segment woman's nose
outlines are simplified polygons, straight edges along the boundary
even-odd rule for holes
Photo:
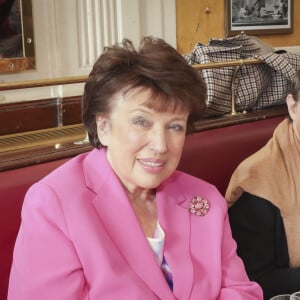
[[[151,150],[152,150],[159,153],[163,153],[167,151],[167,134],[164,128],[153,128],[149,136],[149,143]]]

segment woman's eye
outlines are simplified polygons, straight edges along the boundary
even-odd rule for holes
[[[139,116],[137,118],[136,116],[133,120],[133,124],[136,125],[138,125],[144,127],[150,126],[149,125],[149,121],[143,117]]]
[[[183,126],[179,124],[170,124],[169,128],[176,131],[181,132],[185,130],[184,126]]]

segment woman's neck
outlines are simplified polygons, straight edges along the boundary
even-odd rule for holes
[[[156,195],[155,190],[136,190],[132,193],[127,191],[128,198],[143,230],[145,236],[149,237],[153,237],[154,235],[157,223],[157,216],[156,199]]]

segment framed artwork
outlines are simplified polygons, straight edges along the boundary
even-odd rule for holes
[[[274,34],[278,34],[291,33],[293,29],[293,0],[225,0],[225,27],[226,35],[229,36],[235,35],[243,31],[249,35]]]
[[[0,74],[8,72],[17,72],[31,69],[35,69],[35,58],[33,26],[32,0],[0,0]]]

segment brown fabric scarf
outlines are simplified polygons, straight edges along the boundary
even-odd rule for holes
[[[234,172],[226,192],[226,196],[229,206],[233,205],[234,203],[241,195],[245,191],[268,200],[280,209],[286,231],[291,267],[300,267],[300,142],[295,135],[291,121],[288,118],[279,124],[275,130],[273,136],[265,146],[257,152],[242,162]]]

